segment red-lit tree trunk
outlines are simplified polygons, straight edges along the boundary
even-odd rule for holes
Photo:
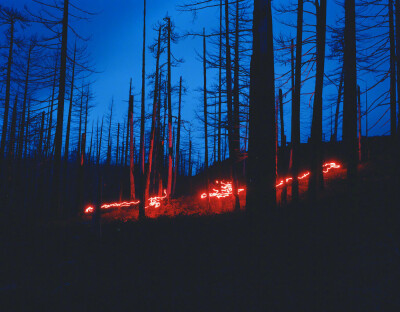
[[[130,171],[129,169],[130,175],[130,198],[131,200],[135,200],[135,192],[134,171],[134,146],[133,142],[134,138],[133,137],[133,104],[134,100],[133,95],[130,95],[129,104],[129,113],[130,133]]]
[[[171,25],[170,18],[167,18],[167,26],[168,36],[167,40],[168,40],[167,44],[168,62],[168,83],[167,87],[168,99],[168,170],[167,191],[167,195],[170,199],[172,188],[172,156],[173,152],[172,131],[172,110],[171,87]]]
[[[326,21],[326,0],[320,0],[320,5],[316,0],[317,22],[317,27],[316,68],[315,91],[314,99],[312,125],[311,132],[311,174],[309,180],[309,195],[312,200],[316,200],[316,195],[319,190],[323,188],[323,176],[322,167],[323,163],[322,154],[322,119],[323,97],[323,87],[324,73],[325,53]]]
[[[303,21],[303,0],[298,0],[297,19],[296,53],[295,76],[295,84],[292,105],[292,122],[291,129],[292,133],[291,137],[292,145],[292,174],[293,178],[292,185],[292,198],[293,202],[298,202],[299,196],[298,182],[299,162],[300,130],[300,104],[301,72],[302,50]]]
[[[65,162],[68,162],[69,148],[70,131],[71,125],[72,110],[73,102],[74,81],[75,71],[76,51],[76,43],[75,41],[74,54],[73,61],[71,86],[70,95],[70,99],[68,117],[65,144]]]
[[[145,144],[144,146],[145,138],[145,52],[146,48],[145,44],[146,34],[146,0],[144,0],[144,8],[143,15],[144,19],[143,26],[143,39],[142,62],[142,80],[141,103],[141,117],[140,140],[140,150],[139,154],[140,168],[140,173],[143,178],[145,174]]]
[[[179,99],[178,116],[177,135],[176,147],[175,154],[175,160],[174,177],[174,181],[172,194],[175,195],[177,177],[178,175],[178,166],[180,157],[179,153],[180,145],[180,140],[181,120],[181,111],[182,91],[182,76],[180,77],[179,92]]]
[[[249,144],[247,174],[247,209],[252,216],[257,220],[257,216],[264,215],[267,211],[272,212],[276,206],[276,187],[275,138],[275,96],[274,73],[273,33],[272,24],[271,4],[269,0],[254,0],[253,27],[253,53],[251,59],[250,88],[249,135]]]
[[[281,132],[281,156],[280,158],[282,163],[284,163],[285,159],[286,137],[284,133],[284,128],[283,107],[283,98],[282,89],[279,89],[279,108],[280,112]],[[284,183],[281,195],[281,199],[282,205],[285,205],[287,201],[287,185],[285,180]],[[282,171],[286,174],[286,169]],[[280,165],[282,169],[283,167],[284,166]]]
[[[150,143],[148,158],[148,168],[146,172],[144,183],[144,194],[141,200],[139,207],[139,219],[143,219],[145,216],[145,206],[147,203],[149,196],[150,182],[150,178],[152,170],[153,160],[153,156],[155,137],[156,124],[156,120],[158,108],[157,106],[158,102],[158,88],[159,78],[158,80],[159,70],[160,49],[161,41],[161,26],[158,31],[158,40],[157,47],[156,64],[155,83],[154,92],[153,107],[151,128]]]
[[[343,141],[345,149],[347,172],[348,185],[355,186],[357,174],[357,92],[356,87],[357,83],[356,62],[356,36],[355,13],[355,0],[345,0],[345,20],[344,43],[344,92],[343,115]]]

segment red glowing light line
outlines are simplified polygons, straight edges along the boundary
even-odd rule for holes
[[[227,197],[232,195],[232,182],[219,182],[217,179],[216,184],[221,184],[221,191],[219,191],[215,189],[209,194],[211,199],[211,197],[215,197],[219,199]],[[330,163],[325,163],[323,166],[323,173],[327,173],[332,169],[337,169],[341,168],[341,165],[334,162],[328,162]],[[287,178],[280,180],[278,184],[275,184],[277,188],[281,186],[286,182],[287,183],[293,180],[292,176]],[[298,180],[300,180],[304,179],[310,175],[311,173],[312,172],[308,171],[298,176]],[[207,198],[207,193],[202,193],[201,195],[201,199],[203,199]],[[243,191],[244,191],[244,188],[240,188],[239,190],[238,188],[238,194]]]
[[[108,204],[102,204],[101,209],[117,208],[126,207],[130,207],[130,206],[139,204],[140,202],[138,199],[137,201],[133,201],[127,202],[128,201],[122,202],[116,202]],[[159,208],[161,205],[161,200],[165,199],[167,197],[166,190],[164,190],[164,196],[158,196],[152,197],[148,199],[149,203],[150,204],[144,208],[152,207]],[[93,213],[94,211],[94,207],[92,206],[88,206],[84,211],[85,214]]]

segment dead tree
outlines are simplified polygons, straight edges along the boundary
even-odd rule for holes
[[[275,187],[276,179],[275,146],[276,132],[275,117],[274,53],[273,50],[273,34],[272,23],[271,4],[269,0],[254,0],[253,27],[253,54],[251,60],[250,91],[249,139],[249,144],[247,172],[247,194],[246,203],[248,212],[255,217],[264,215],[267,211],[272,212],[276,205],[276,191]]]
[[[7,136],[9,108],[10,104],[11,78],[13,60],[13,56],[15,39],[15,32],[17,24],[27,24],[27,19],[20,12],[12,8],[0,7],[0,25],[9,25],[8,36],[9,36],[8,40],[9,44],[8,49],[7,65],[6,78],[6,85],[5,100],[3,118],[2,131],[0,147],[0,162],[4,156]]]
[[[345,150],[347,171],[347,177],[349,185],[354,186],[356,182],[357,172],[357,100],[356,87],[357,81],[356,58],[356,38],[355,15],[355,0],[345,0],[345,20],[344,43],[344,92],[343,115],[343,141]]]
[[[176,183],[178,175],[178,166],[180,157],[179,153],[180,147],[180,142],[181,122],[181,112],[182,92],[182,76],[180,77],[179,90],[179,101],[178,112],[177,137],[175,153],[175,160],[174,177],[174,181],[172,195],[174,195],[176,190]]]
[[[173,152],[172,131],[172,110],[171,87],[171,22],[169,17],[164,18],[167,22],[167,42],[168,74],[167,83],[168,105],[168,166],[167,189],[167,195],[170,199],[172,188],[172,156]]]
[[[129,104],[129,120],[130,128],[129,126],[130,132],[130,165],[129,169],[130,175],[130,198],[131,200],[135,200],[135,191],[134,170],[134,144],[133,139],[134,141],[133,132],[133,104],[134,100],[133,95],[130,95]]]
[[[303,22],[303,0],[298,0],[297,19],[297,30],[296,45],[295,78],[295,82],[293,98],[292,105],[292,122],[291,126],[292,156],[292,174],[293,178],[292,185],[292,199],[294,202],[298,202],[299,195],[298,184],[299,160],[300,132],[300,106],[301,70],[302,48]]]
[[[311,147],[312,151],[311,156],[311,174],[309,180],[309,194],[311,199],[315,200],[318,191],[323,188],[323,176],[322,167],[323,163],[322,154],[322,124],[323,90],[325,56],[325,49],[326,41],[325,43],[326,29],[326,0],[320,0],[320,3],[315,1],[317,16],[317,24],[316,28],[317,33],[316,62],[316,68],[315,89],[313,111],[311,135]]]
[[[146,0],[144,0],[144,9],[143,14],[144,18],[143,31],[143,39],[142,72],[142,81],[141,104],[141,117],[140,140],[140,150],[139,154],[140,168],[140,173],[144,178],[145,170],[144,172],[145,162],[145,147],[144,143],[145,139],[145,53],[146,45],[145,47],[146,23]]]
[[[207,77],[206,72],[207,74],[206,57],[206,39],[205,30],[203,27],[203,93],[204,115],[204,132],[205,152],[204,167],[206,187],[207,199],[208,206],[210,205],[209,194],[209,188],[208,157],[208,138],[207,125],[208,127],[207,118]]]

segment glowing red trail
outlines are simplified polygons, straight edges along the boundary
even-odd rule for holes
[[[118,202],[107,204],[102,204],[101,209],[117,208],[126,207],[130,207],[130,206],[139,204],[140,202],[138,199],[137,201],[123,202]],[[148,199],[149,203],[150,204],[144,208],[152,207],[159,208],[161,204],[161,200],[165,199],[167,195],[166,194],[166,190],[164,190],[164,196],[158,196],[152,197]],[[85,214],[93,213],[94,211],[94,207],[92,206],[88,206],[84,211]]]
[[[210,198],[213,197],[219,198],[218,199],[227,197],[231,195],[232,195],[232,182],[222,182],[216,181],[216,184],[220,184],[221,186],[221,191],[214,189],[210,193]],[[327,173],[332,169],[337,169],[342,167],[338,164],[334,162],[328,162],[330,163],[325,163],[323,166],[323,173]],[[293,180],[292,176],[287,178],[280,180],[276,185],[277,188],[281,186],[286,182],[287,183]],[[310,175],[310,171],[308,171],[298,176],[298,180],[302,180]],[[201,199],[205,199],[207,197],[207,193],[202,193],[201,195]],[[244,188],[240,188],[239,190],[238,188],[238,193],[244,191]]]

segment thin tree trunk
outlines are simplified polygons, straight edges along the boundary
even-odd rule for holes
[[[395,16],[396,20],[395,24],[396,44],[396,54],[397,74],[397,87],[398,109],[398,120],[400,120],[400,0],[396,0],[395,3]],[[397,129],[398,133],[398,141],[399,139],[398,145],[400,145],[400,127],[399,125]]]
[[[279,89],[279,104],[280,112],[281,132],[281,162],[284,163],[285,161],[285,155],[286,141],[286,137],[284,133],[284,128],[283,107],[283,98],[282,89]],[[285,205],[287,200],[287,185],[285,179],[281,195],[281,201],[282,205]],[[284,168],[283,173],[286,174],[286,169],[283,164],[279,167]]]
[[[303,0],[298,0],[297,25],[296,52],[295,79],[295,85],[292,105],[292,133],[291,137],[292,145],[292,174],[293,178],[292,185],[292,198],[293,202],[298,202],[299,196],[298,182],[299,162],[300,130],[300,103],[301,73],[302,51],[303,18]]]
[[[79,119],[78,134],[78,138],[77,155],[77,161],[79,162],[81,151],[81,134],[82,122],[83,104],[83,84],[82,86],[81,97],[80,106]]]
[[[134,141],[133,134],[133,104],[134,100],[133,95],[130,95],[129,104],[129,113],[130,133],[130,171],[129,169],[130,175],[130,198],[131,200],[135,200],[135,193],[134,172],[134,146],[133,139]]]
[[[182,89],[182,76],[180,77],[179,94],[179,98],[178,117],[177,134],[176,149],[175,153],[176,161],[175,159],[174,181],[172,195],[176,194],[175,193],[176,187],[176,182],[178,175],[178,170],[177,170],[179,162],[180,137],[181,121],[181,109]]]
[[[16,134],[16,126],[17,114],[17,110],[18,96],[15,97],[15,99],[12,114],[10,131],[9,144],[8,150],[7,155],[8,153],[8,157],[11,161],[14,157],[14,153]]]
[[[273,35],[272,23],[271,4],[269,0],[254,0],[253,31],[253,54],[251,60],[250,88],[249,143],[247,175],[247,195],[246,202],[249,213],[257,219],[258,216],[262,216],[267,212],[272,212],[276,206],[276,191],[275,186],[276,182],[275,143],[276,138],[275,133],[276,129],[275,120],[275,97],[274,74]]]
[[[18,146],[18,158],[21,159],[22,155],[23,148],[23,144],[25,123],[26,108],[28,91],[28,87],[30,70],[31,55],[33,48],[34,47],[32,41],[29,47],[27,65],[26,73],[25,78],[24,97],[23,102],[23,107],[21,119],[21,122]]]
[[[232,106],[232,84],[231,61],[230,43],[229,32],[229,1],[225,0],[225,35],[226,43],[225,41],[226,49],[226,73],[227,95],[228,121],[228,129],[229,151],[229,157],[231,166],[232,178],[232,191],[234,195],[235,199],[235,210],[240,210],[240,204],[238,195],[237,178],[236,171],[237,153],[235,141],[234,123],[235,119],[233,115]]]
[[[361,142],[362,138],[361,125],[361,95],[360,88],[361,87],[357,86],[358,104],[358,110],[357,108],[358,114],[358,154],[358,161],[361,162],[362,158],[362,149]],[[395,116],[396,118],[396,115]],[[394,135],[395,137],[395,134]]]
[[[167,87],[168,99],[168,170],[167,191],[167,195],[170,199],[172,188],[172,155],[173,151],[172,132],[172,111],[171,88],[171,25],[170,18],[167,18],[168,43],[168,83]]]
[[[324,62],[325,64],[325,48],[326,26],[326,0],[320,0],[320,5],[318,5],[318,1],[316,0],[317,14],[317,57],[315,87],[315,91],[311,135],[311,147],[312,151],[311,156],[311,174],[309,180],[309,194],[311,199],[315,200],[318,191],[323,188],[323,176],[322,167],[323,163],[322,154],[322,120],[323,98]]]
[[[66,134],[65,147],[65,162],[68,162],[69,148],[70,131],[71,125],[72,110],[73,102],[74,81],[75,71],[76,51],[76,42],[75,40],[74,53],[73,61],[71,87],[69,108]]]
[[[338,122],[339,116],[340,106],[343,90],[343,83],[344,71],[342,70],[340,77],[340,81],[339,85],[337,102],[336,105],[335,116],[334,127],[334,131],[332,139],[332,142],[337,142],[338,130]]]
[[[15,22],[13,21],[10,26],[10,32],[9,30],[10,39],[10,43],[8,57],[7,66],[6,89],[5,100],[5,104],[3,118],[2,132],[0,150],[0,160],[2,160],[4,156],[7,136],[8,123],[9,107],[10,100],[11,80],[12,59],[13,55],[14,35],[14,30]]]
[[[39,158],[43,157],[42,156],[42,150],[44,134],[44,125],[45,113],[46,112],[42,111],[42,116],[40,132],[39,140],[38,153]]]
[[[219,75],[218,94],[219,98],[218,109],[218,162],[221,162],[221,133],[222,111],[222,11],[223,9],[222,0],[220,0],[220,18],[219,23],[220,21],[219,29],[220,33],[219,34]]]
[[[24,153],[24,159],[28,158],[27,157],[28,151],[28,136],[29,132],[30,118],[30,102],[31,100],[29,98],[27,109],[27,113],[26,128],[24,142],[25,142]]]
[[[116,153],[116,164],[118,167],[119,159],[119,143],[120,127],[120,123],[118,123],[117,132],[117,138]]]
[[[206,41],[205,30],[203,27],[203,100],[204,108],[203,106],[204,112],[204,132],[205,152],[204,157],[205,157],[204,161],[205,167],[204,171],[205,173],[207,200],[208,208],[210,204],[209,195],[209,184],[208,161],[208,136],[207,127],[208,129],[207,112],[208,109],[207,104],[207,79],[206,72],[207,74],[206,59]]]
[[[146,30],[146,0],[144,0],[144,9],[143,14],[144,18],[143,31],[143,41],[142,64],[142,81],[141,104],[141,117],[140,140],[140,151],[139,155],[140,163],[140,172],[143,177],[145,173],[145,147],[144,143],[145,139],[145,52],[146,48],[145,44]]]

